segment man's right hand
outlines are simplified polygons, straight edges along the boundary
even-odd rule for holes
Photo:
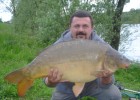
[[[59,83],[60,82],[62,77],[62,73],[61,73],[57,70],[59,69],[53,68],[49,71],[48,75],[49,76],[45,78],[45,82],[47,86],[51,87],[55,87],[57,83]]]

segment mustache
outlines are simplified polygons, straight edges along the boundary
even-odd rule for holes
[[[85,35],[87,34],[83,32],[79,32],[75,35]]]

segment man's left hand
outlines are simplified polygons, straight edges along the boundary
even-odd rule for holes
[[[108,84],[112,82],[112,74],[114,73],[108,70],[104,70],[100,72],[97,74],[98,79],[99,78],[101,78],[102,85],[103,84]]]

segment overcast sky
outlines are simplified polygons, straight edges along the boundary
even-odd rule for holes
[[[7,5],[9,5],[10,0],[5,0],[5,3],[6,4],[1,3],[0,1],[0,17],[2,20],[3,21],[9,21],[11,19],[12,15],[6,8],[5,4]],[[122,11],[128,11],[133,8],[135,9],[140,8],[140,0],[130,0],[130,3],[128,3],[124,6],[124,10]]]

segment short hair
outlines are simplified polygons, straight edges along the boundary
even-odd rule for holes
[[[70,18],[70,24],[71,24],[74,17],[81,17],[79,18],[85,17],[89,17],[91,21],[91,25],[93,26],[93,19],[91,15],[88,11],[80,10],[78,11],[76,11]]]

